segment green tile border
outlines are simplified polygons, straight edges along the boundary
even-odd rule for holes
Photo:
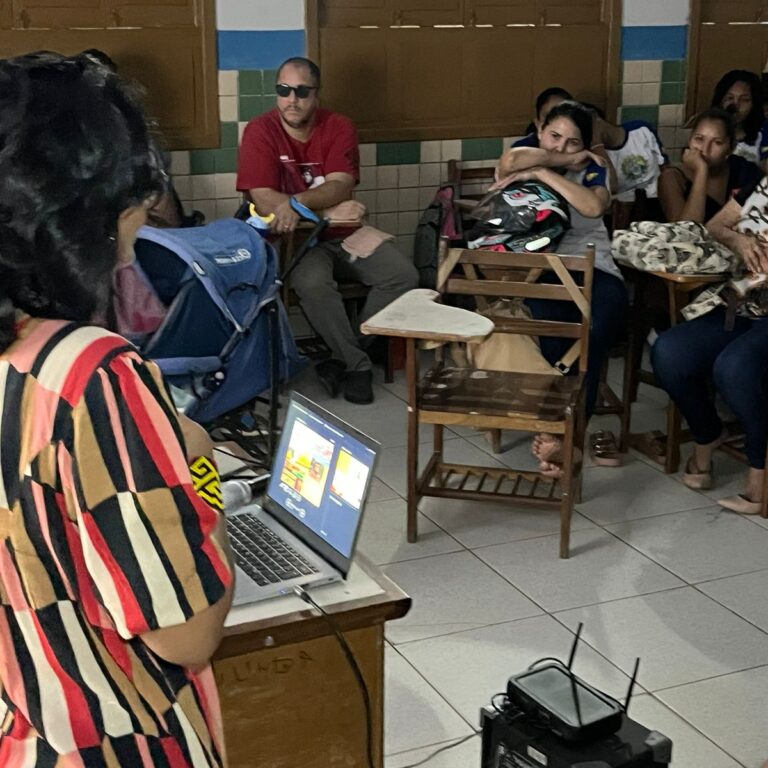
[[[652,105],[648,106],[621,106],[621,121],[636,120],[644,120],[655,126],[658,125],[658,119],[659,109],[658,105]]]
[[[263,88],[263,70],[239,70],[239,82],[238,95],[261,95],[264,93]]]
[[[417,141],[411,142],[381,142],[376,145],[376,162],[377,166],[405,164],[419,164],[421,160],[421,142]]]
[[[470,138],[461,140],[462,145],[461,158],[464,161],[481,160],[494,160],[499,158],[503,150],[503,142],[502,138]]]
[[[219,150],[210,150],[205,149],[201,150],[190,150],[190,173],[194,175],[210,174],[215,172],[215,153]]]
[[[237,148],[222,148],[224,149],[214,150],[214,165],[216,173],[233,173],[237,171],[237,156],[238,152]]]
[[[220,134],[221,138],[220,143],[221,148],[238,148],[238,122],[222,122],[220,125]]]
[[[662,82],[684,82],[686,78],[686,60],[682,59],[677,60],[664,60],[662,63]]]
[[[685,84],[682,82],[661,82],[659,101],[660,105],[675,104],[679,104],[685,102]]]

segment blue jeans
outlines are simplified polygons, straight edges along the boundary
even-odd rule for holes
[[[601,368],[612,347],[622,336],[625,330],[628,304],[626,288],[622,280],[615,276],[595,269],[594,274],[591,307],[592,311],[586,377],[586,417],[590,418],[596,406]],[[568,322],[578,322],[582,316],[573,302],[536,299],[528,299],[526,303],[535,319]],[[571,348],[573,340],[554,337],[539,337],[542,354],[553,365]],[[541,282],[560,282],[551,272],[546,272]]]
[[[763,470],[765,463],[766,441],[768,437],[768,390],[767,384],[768,364],[768,319],[752,320],[737,316],[733,330],[725,330],[725,309],[721,307],[705,315],[667,330],[660,335],[652,349],[652,364],[659,383],[669,394],[686,420],[697,443],[704,444],[714,441],[721,435],[723,427],[711,396],[710,382],[714,381],[716,389],[745,428],[746,452],[750,467]]]

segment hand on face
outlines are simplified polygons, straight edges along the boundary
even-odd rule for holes
[[[695,148],[685,148],[682,154],[682,165],[686,168],[694,175],[701,173],[706,173],[708,169],[708,164],[701,151]]]

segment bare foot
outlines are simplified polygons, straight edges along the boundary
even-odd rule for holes
[[[562,440],[558,436],[548,433],[538,433],[534,438],[531,450],[534,456],[539,460],[540,464],[545,463],[555,463],[561,461],[562,457]]]

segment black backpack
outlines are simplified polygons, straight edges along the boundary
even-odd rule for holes
[[[436,284],[438,255],[441,236],[454,240],[460,237],[460,230],[453,204],[455,191],[453,185],[447,184],[439,188],[432,202],[423,212],[416,229],[414,239],[413,262],[419,273],[419,287],[434,289]]]

